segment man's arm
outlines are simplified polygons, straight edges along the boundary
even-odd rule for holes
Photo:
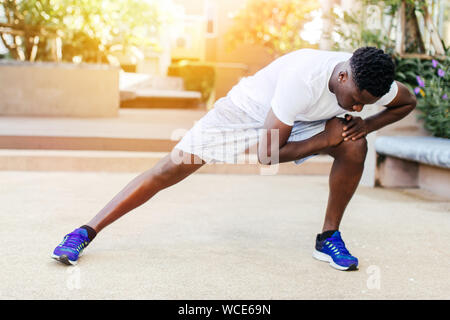
[[[396,80],[398,87],[398,91],[396,97],[387,105],[385,105],[386,109],[374,115],[363,120],[361,117],[353,117],[350,115],[346,115],[346,119],[350,121],[344,129],[344,134],[345,140],[356,140],[363,137],[369,133],[377,130],[385,126],[400,120],[410,113],[416,106],[416,96],[410,92],[407,87]]]
[[[276,158],[279,153],[280,148],[285,145],[287,141],[292,130],[292,126],[286,124],[278,119],[275,115],[272,109],[270,109],[266,118],[264,125],[259,138],[258,149],[258,161],[262,164],[268,165],[276,163],[278,159],[271,159]]]
[[[326,122],[326,129],[320,133],[308,139],[292,142],[287,142],[293,127],[284,123],[277,118],[271,109],[268,114],[263,128],[267,130],[260,137],[258,148],[258,158],[259,162],[266,165],[292,161],[297,160],[316,153],[330,146],[336,145],[343,141],[342,133],[344,124],[341,119],[334,118]]]
[[[398,92],[395,98],[387,105],[385,110],[384,110],[379,113],[365,119],[368,129],[368,133],[375,131],[385,126],[400,120],[410,113],[416,106],[416,99],[415,95],[410,92],[407,87],[400,82],[396,81],[398,88]]]

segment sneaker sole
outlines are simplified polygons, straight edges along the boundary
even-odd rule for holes
[[[69,260],[68,256],[66,255],[56,256],[58,255],[52,255],[52,258],[64,264],[69,265],[76,265],[77,263],[77,261],[73,261]]]
[[[75,261],[69,260],[68,256],[66,255],[56,256],[58,255],[52,254],[52,258],[67,265],[76,265],[77,263],[77,261]],[[79,254],[78,258],[79,258],[83,255],[84,251],[83,249]]]
[[[313,257],[318,260],[326,262],[329,262],[330,266],[338,270],[343,271],[352,271],[357,270],[357,265],[355,264],[353,264],[348,267],[343,267],[336,264],[329,255],[323,253],[318,251],[319,250],[314,250],[313,253]]]

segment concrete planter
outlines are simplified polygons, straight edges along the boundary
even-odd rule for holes
[[[119,68],[103,65],[82,64],[78,65],[67,63],[23,62],[9,61],[0,61],[0,115],[21,116],[62,116],[85,117],[113,117],[118,115],[120,101],[119,94]]]
[[[385,136],[377,139],[375,146],[378,153],[377,170],[377,184],[383,187],[418,188],[424,189],[450,200],[450,139],[431,137],[421,137],[403,136],[389,137]]]
[[[423,189],[450,200],[450,169],[425,164],[388,156],[379,161],[376,181],[378,186],[390,188],[418,188]]]

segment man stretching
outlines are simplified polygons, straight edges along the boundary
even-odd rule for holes
[[[61,244],[55,248],[52,257],[66,264],[75,264],[83,250],[101,230],[125,214],[149,200],[158,192],[181,181],[206,163],[217,162],[236,163],[238,156],[253,146],[257,152],[259,163],[270,165],[291,161],[299,164],[316,154],[328,154],[334,158],[329,180],[329,197],[322,232],[317,235],[313,257],[330,263],[332,267],[341,270],[356,270],[359,262],[346,248],[339,231],[339,227],[343,214],[359,183],[363,170],[367,148],[366,135],[403,118],[416,107],[416,97],[402,84],[394,80],[395,67],[390,57],[381,50],[374,47],[362,47],[352,53],[302,49],[292,52],[278,58],[252,76],[244,78],[224,97],[219,99],[211,110],[193,126],[169,154],[158,162],[155,166],[136,177],[122,190],[89,222],[65,236]],[[383,111],[365,119],[348,115],[345,111],[360,112],[366,104],[374,104],[386,107]],[[345,118],[336,117],[345,114]]]

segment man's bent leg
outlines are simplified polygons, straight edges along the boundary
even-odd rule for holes
[[[329,262],[332,267],[339,270],[356,270],[358,266],[358,259],[350,254],[345,245],[338,230],[344,211],[353,195],[361,178],[364,166],[365,157],[367,152],[367,143],[364,137],[354,141],[346,141],[342,142],[337,146],[326,149],[322,152],[331,155],[334,159],[329,179],[329,185],[330,189],[325,219],[322,231],[322,234],[317,235],[313,257],[322,261]]]
[[[344,212],[358,185],[362,175],[364,167],[364,163],[367,151],[367,142],[365,137],[354,141],[344,141],[337,146],[326,149],[322,152],[332,156],[334,160],[329,178],[329,195],[324,224],[322,232],[330,230],[338,230]]]
[[[98,233],[102,229],[130,211],[146,202],[158,192],[163,189],[173,185],[179,182],[200,168],[205,162],[198,157],[188,153],[184,153],[183,157],[189,160],[178,164],[173,162],[171,154],[169,154],[158,162],[154,167],[144,172],[135,178],[108,203],[87,225],[92,228]]]

